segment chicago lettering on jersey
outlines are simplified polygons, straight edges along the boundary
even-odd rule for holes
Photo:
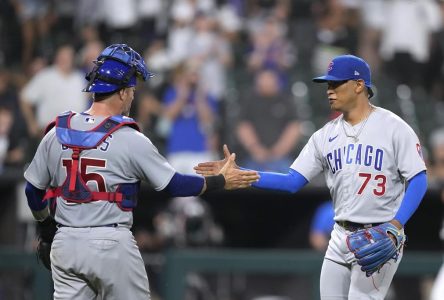
[[[383,159],[384,151],[371,145],[355,144],[349,144],[343,147],[335,149],[328,153],[325,157],[325,159],[333,175],[344,167],[342,166],[353,164],[358,165],[362,165],[372,167],[377,171],[381,171],[383,163]]]

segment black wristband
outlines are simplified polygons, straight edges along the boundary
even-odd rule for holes
[[[208,192],[223,189],[225,185],[225,179],[223,175],[221,174],[218,175],[205,177],[206,183],[206,191],[204,192]]]

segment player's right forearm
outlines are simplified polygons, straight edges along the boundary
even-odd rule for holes
[[[27,199],[28,205],[30,208],[34,217],[37,221],[41,221],[45,219],[45,218],[49,216],[49,211],[48,206],[46,200],[44,203],[43,199],[46,192],[47,191],[39,189],[33,185],[29,182],[27,182],[27,184],[25,188],[25,192]]]
[[[300,190],[304,186],[308,183],[308,180],[302,175],[298,172],[290,168],[289,173],[285,174],[278,173],[272,172],[259,172],[260,177],[259,181],[253,184],[253,187],[270,190],[282,191],[285,192],[294,193]]]

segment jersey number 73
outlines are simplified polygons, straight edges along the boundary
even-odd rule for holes
[[[367,186],[370,181],[371,180],[372,180],[376,181],[375,185],[377,186],[372,190],[373,194],[377,196],[381,196],[385,194],[386,188],[386,176],[382,174],[378,174],[373,177],[373,174],[369,173],[359,173],[359,178],[363,178],[363,182],[357,193],[359,195],[363,193]]]

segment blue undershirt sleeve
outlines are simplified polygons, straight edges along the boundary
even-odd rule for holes
[[[427,179],[426,172],[424,171],[416,175],[410,180],[400,207],[394,219],[398,220],[403,226],[404,226],[416,210],[421,202],[426,192],[427,188]]]
[[[32,211],[40,211],[47,207],[47,201],[44,202],[42,201],[46,192],[45,190],[41,190],[32,185],[31,183],[27,182],[25,189],[25,193],[27,198],[28,205]]]
[[[201,193],[204,183],[204,178],[199,176],[191,175],[184,175],[176,172],[173,176],[169,183],[164,190],[174,197],[195,196],[199,195]]]
[[[289,172],[286,174],[271,172],[259,172],[260,177],[259,181],[253,184],[252,186],[257,188],[271,190],[282,191],[291,193],[295,193],[308,183],[308,181],[303,175],[296,171],[290,168]]]

